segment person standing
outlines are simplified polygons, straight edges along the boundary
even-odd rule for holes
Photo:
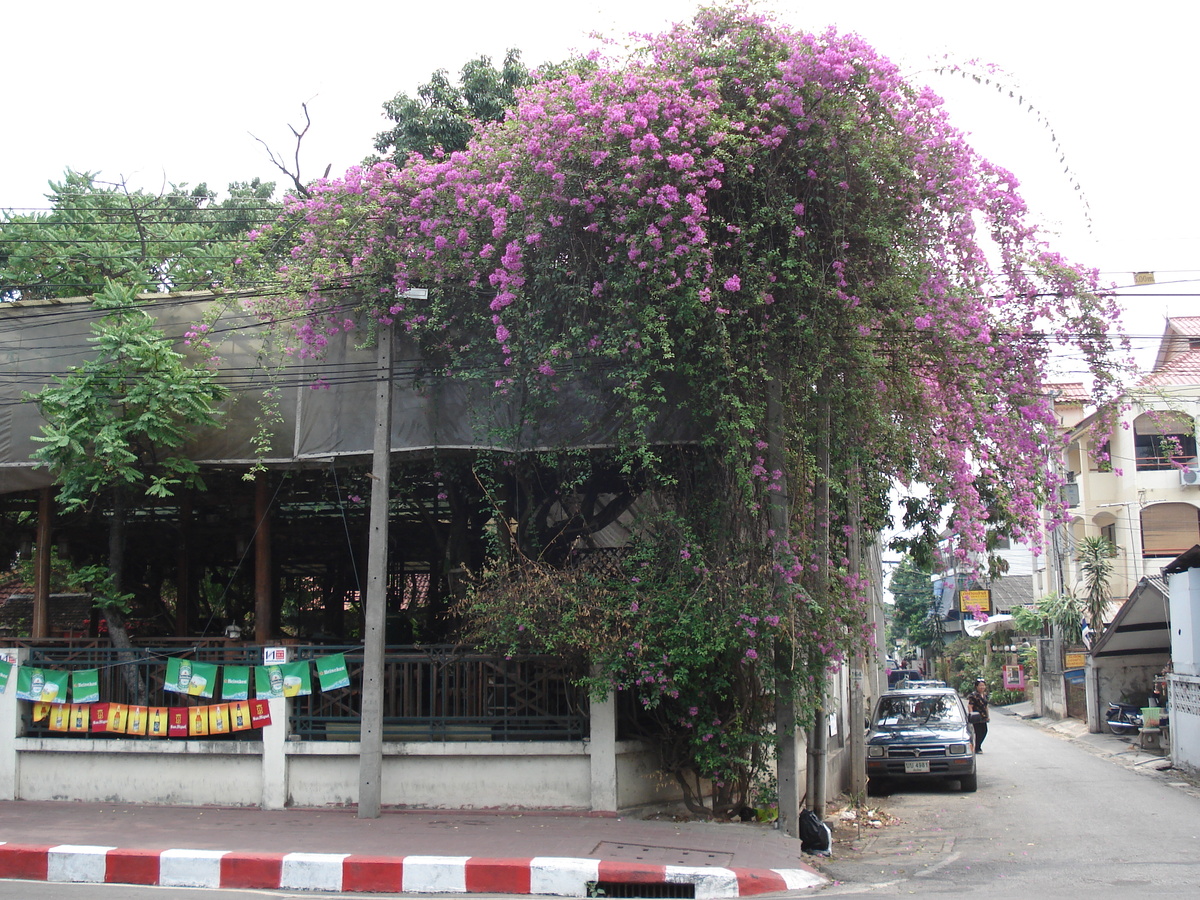
[[[982,753],[982,745],[988,732],[989,713],[988,688],[986,681],[982,678],[978,678],[975,683],[974,689],[968,694],[967,699],[971,722],[974,732],[974,753]]]

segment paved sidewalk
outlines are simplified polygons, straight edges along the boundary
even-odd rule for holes
[[[207,887],[432,893],[471,892],[587,896],[589,883],[695,884],[695,897],[738,897],[819,887],[827,882],[800,854],[799,842],[766,825],[723,824],[572,814],[387,809],[379,819],[358,819],[353,809],[292,809],[271,812],[252,808],[166,807],[100,803],[4,801],[0,811],[0,877]]]

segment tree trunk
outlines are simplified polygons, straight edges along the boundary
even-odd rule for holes
[[[136,656],[132,651],[132,645],[125,624],[125,619],[115,600],[111,600],[101,609],[107,623],[110,642],[117,649],[131,651],[118,653],[122,674],[127,686],[132,704],[145,705],[148,697],[148,690],[141,678],[135,663]],[[126,540],[126,511],[124,491],[118,486],[113,489],[113,505],[109,533],[109,563],[110,583],[114,594],[118,596],[124,592],[123,576]]]

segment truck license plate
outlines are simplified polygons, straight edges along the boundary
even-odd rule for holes
[[[930,773],[930,762],[927,760],[916,760],[914,761],[905,761],[904,768],[906,774]]]

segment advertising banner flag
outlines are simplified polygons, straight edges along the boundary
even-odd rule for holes
[[[71,717],[70,732],[88,732],[90,729],[90,712],[92,708],[90,704],[73,704],[71,708]]]
[[[282,665],[284,680],[284,697],[308,696],[312,694],[312,666],[308,660],[301,660]]]
[[[229,704],[215,704],[208,707],[209,715],[209,735],[227,734],[230,730],[229,709]]]
[[[127,724],[126,733],[132,735],[146,735],[148,712],[148,706],[130,706],[126,718]]]
[[[52,704],[49,714],[49,726],[50,730],[58,732],[66,732],[69,730],[70,718],[70,706],[67,704]]]
[[[284,696],[283,668],[280,664],[254,667],[255,694],[257,698],[268,698],[273,697],[278,698]]]
[[[127,726],[127,719],[129,708],[127,704],[110,703],[108,712],[107,729],[108,733],[125,733]]]
[[[70,676],[71,686],[71,698],[74,703],[94,703],[100,700],[98,668],[73,671]]]
[[[164,707],[149,707],[147,714],[147,734],[151,737],[166,737],[168,732],[168,725],[169,721],[168,708]]]
[[[231,727],[232,731],[240,731],[251,729],[250,701],[246,700],[240,700],[229,703],[229,711]]]
[[[243,701],[249,699],[249,688],[250,666],[224,666],[222,670],[222,682],[221,699],[225,701]]]
[[[187,737],[189,733],[188,719],[189,707],[169,707],[168,737]]]
[[[12,663],[6,660],[0,660],[0,694],[4,693],[12,671],[14,667]]]
[[[218,665],[199,662],[193,662],[191,680],[187,694],[204,698],[210,698],[214,696],[219,676],[219,669]]]
[[[193,707],[188,710],[188,732],[191,737],[208,735],[208,707]]]
[[[320,689],[324,692],[347,687],[351,684],[344,653],[340,653],[319,658],[315,661]]]
[[[107,717],[110,704],[106,703],[99,703],[91,705],[91,720],[90,731],[94,733],[107,732]]]
[[[256,728],[260,728],[268,726],[272,724],[269,703],[266,699],[257,699],[250,702],[251,727]]]
[[[166,671],[163,687],[164,691],[187,694],[191,683],[192,673],[192,660],[176,658],[167,658]]]
[[[33,703],[32,711],[33,721],[38,722],[46,720],[50,712],[51,704],[39,701]]]
[[[35,667],[18,667],[16,698],[47,703],[66,701],[69,672],[58,672]]]

